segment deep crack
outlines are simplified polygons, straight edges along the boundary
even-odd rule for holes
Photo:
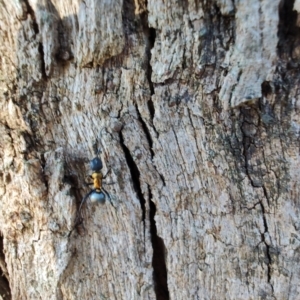
[[[29,3],[29,1],[28,0],[24,0],[25,6],[26,4],[27,13],[31,16],[33,29],[36,35],[37,34],[39,33],[39,29],[38,24],[37,24],[35,15],[34,11]]]
[[[154,153],[152,147],[153,143],[151,135],[145,122],[142,117],[138,108],[137,103],[136,105],[136,109],[140,123],[141,123],[142,127],[148,142],[151,155],[152,158],[154,155]]]
[[[265,245],[266,249],[266,254],[268,262],[267,263],[267,280],[271,287],[273,291],[273,286],[271,283],[271,265],[272,261],[270,253],[270,247],[267,243],[265,239],[265,233],[268,233],[268,227],[266,218],[265,213],[265,209],[263,204],[260,200],[260,205],[262,212],[263,221],[264,227],[264,233],[261,233],[261,237],[262,241]]]
[[[148,108],[152,121],[152,123],[155,115],[155,110],[154,105],[152,99],[150,99],[147,103]]]
[[[151,240],[153,251],[152,263],[153,271],[153,280],[155,284],[154,288],[157,300],[169,300],[169,294],[167,280],[167,271],[165,258],[166,256],[166,251],[164,243],[162,238],[157,235],[156,221],[155,223],[156,206],[152,200],[152,193],[149,185],[148,184],[149,204],[150,210],[149,215]],[[121,129],[119,134],[120,142],[122,148],[125,155],[125,158],[132,177],[133,185],[137,195],[140,201],[142,212],[142,219],[144,226],[144,238],[145,235],[146,202],[141,189],[140,182],[140,173],[136,164],[129,150],[124,142],[124,137]],[[146,125],[139,113],[138,108],[137,110],[140,121],[150,146],[151,148],[152,142],[151,137]],[[154,153],[151,151],[152,157]]]
[[[150,92],[151,90],[151,95],[154,95],[155,92],[153,83],[151,78],[152,74],[151,57],[151,50],[154,46],[156,36],[156,32],[154,28],[148,28],[148,39],[149,43],[146,52],[147,50],[148,61],[147,76],[149,84]]]
[[[169,300],[169,293],[167,281],[167,271],[165,258],[166,256],[166,251],[163,239],[158,236],[157,233],[156,223],[154,219],[156,211],[156,207],[152,199],[152,194],[149,184],[148,187],[149,200],[150,214],[150,226],[151,240],[153,251],[152,265],[153,269],[153,279],[155,284],[154,288],[157,300]],[[151,50],[154,46],[156,36],[156,32],[154,28],[149,28],[148,21],[148,13],[146,12],[141,17],[147,42],[146,48],[147,66],[146,74],[151,95],[147,103],[148,108],[152,123],[152,127],[158,137],[158,133],[153,123],[155,112],[154,104],[152,98],[155,92],[154,85],[152,81]],[[154,152],[152,148],[153,142],[150,132],[138,109],[137,104],[136,107],[139,119],[148,142],[152,160],[154,156]],[[156,170],[164,186],[166,185],[164,177]]]
[[[122,130],[119,133],[120,143],[123,150],[128,167],[129,168],[133,184],[134,189],[137,195],[141,205],[142,213],[142,221],[144,225],[144,231],[145,231],[145,221],[146,211],[145,204],[146,202],[141,189],[140,182],[140,173],[136,164],[134,161],[133,157],[131,155],[129,150],[125,144],[123,135]],[[145,236],[145,232],[144,232],[144,236]]]
[[[138,116],[139,120],[141,124],[146,137],[149,145],[151,157],[153,161],[154,153],[154,152],[152,148],[153,144],[152,138],[148,128],[140,113],[137,105],[136,104],[136,109]],[[156,168],[155,164],[154,167],[162,182],[164,186],[166,185],[164,177]]]
[[[37,24],[35,13],[28,0],[24,0],[25,6],[26,4],[27,14],[29,14],[31,16],[32,22],[32,26],[36,36],[37,35],[38,35],[40,31],[39,29],[38,22]],[[39,42],[38,47],[38,52],[40,53],[41,59],[41,69],[42,77],[43,79],[47,79],[45,62],[44,55],[44,51],[42,42]]]
[[[3,238],[0,232],[0,299],[1,297],[6,300],[12,299],[11,298],[11,292],[9,282],[9,274],[8,274],[5,260],[5,256],[3,246]]]
[[[151,55],[152,57],[151,51],[153,48],[155,43],[156,35],[156,31],[153,27],[149,27],[148,20],[148,12],[142,13],[141,20],[145,36],[146,44],[145,50],[146,54],[146,75],[149,86],[150,92],[150,98],[147,103],[148,108],[151,118],[152,122],[152,126],[158,137],[158,134],[154,126],[153,121],[155,113],[154,105],[153,102],[152,97],[155,93],[155,90],[154,85],[152,80],[152,76]]]
[[[153,277],[155,284],[155,292],[157,300],[169,300],[169,294],[167,278],[166,255],[166,249],[162,238],[157,235],[157,229],[155,220],[156,208],[155,204],[152,200],[152,195],[151,190],[148,184],[149,197],[150,209],[150,225],[151,239],[153,250],[153,257],[152,261],[153,273]]]
[[[40,52],[41,60],[41,71],[43,79],[47,79],[46,68],[46,66],[44,56],[44,50],[43,45],[40,41],[38,48],[39,54]]]
[[[151,79],[152,74],[151,57],[151,50],[154,46],[156,37],[156,32],[155,28],[149,27],[148,18],[148,12],[146,12],[141,15],[141,21],[146,39],[146,47],[145,51],[146,51],[147,62],[147,66],[146,73],[149,85],[150,90],[152,96],[154,93],[154,87],[153,83]]]
[[[279,15],[278,38],[278,43],[277,48],[280,56],[285,58],[289,60],[293,60],[292,53],[295,47],[299,46],[299,37],[300,29],[297,25],[297,12],[294,8],[294,4],[295,0],[289,1],[291,0],[281,0],[279,8]]]
[[[148,184],[149,206],[150,210],[149,215],[151,240],[153,251],[152,263],[153,271],[153,280],[155,285],[154,289],[157,300],[169,300],[169,293],[167,281],[166,254],[166,249],[162,238],[157,235],[157,229],[155,219],[156,207],[152,199],[152,193],[149,185]],[[152,127],[158,137],[158,134],[154,126],[153,121],[155,114],[155,110],[153,101],[151,97],[153,96],[155,92],[154,85],[151,79],[152,75],[151,56],[151,50],[154,46],[156,36],[156,32],[154,28],[150,28],[148,22],[148,12],[144,12],[141,16],[141,20],[145,36],[146,44],[146,50],[145,48],[146,56],[145,64],[146,70],[146,75],[148,82],[151,95],[149,100],[147,101],[147,105],[152,123]],[[142,212],[142,218],[144,225],[144,231],[145,229],[146,207],[146,202],[141,189],[140,182],[140,173],[136,164],[129,150],[125,144],[122,129],[119,134],[121,145],[123,149],[128,167],[129,167],[134,187],[141,204]],[[153,144],[152,138],[146,123],[143,119],[136,103],[136,109],[141,126],[148,142],[150,152],[152,160],[154,156],[154,152],[152,148]],[[164,186],[165,185],[165,181],[162,175],[157,171]]]

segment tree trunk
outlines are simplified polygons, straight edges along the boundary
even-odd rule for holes
[[[3,275],[0,281],[0,293],[3,299],[255,299],[299,299],[300,259],[299,140],[300,126],[299,109],[300,17],[300,1],[258,0],[249,1],[217,0],[213,1],[137,0],[112,1],[96,0],[75,1],[67,0],[2,0],[0,7],[1,64],[0,69],[0,143],[1,147],[0,162],[0,265]],[[81,200],[93,188],[86,185],[92,172],[88,163],[96,154],[96,148],[101,149],[102,173],[109,172],[103,186],[109,194],[104,205],[87,202],[82,205],[82,223],[77,216]]]

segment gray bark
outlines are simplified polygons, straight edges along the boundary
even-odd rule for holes
[[[247,1],[217,0],[213,1],[135,0],[112,1],[2,0],[0,6],[0,148],[0,267],[3,275],[0,279],[0,295],[5,299],[299,299],[300,260],[299,181],[299,166],[300,100],[299,95],[300,29],[300,1],[259,0]],[[94,156],[95,143],[102,150],[103,174],[110,170],[104,186],[111,196],[104,205],[87,202],[83,207],[83,223],[76,226],[76,216],[81,200],[92,188],[84,184],[91,173],[88,163]]]

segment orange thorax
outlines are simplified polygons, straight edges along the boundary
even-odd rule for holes
[[[96,189],[101,190],[102,186],[102,177],[103,177],[102,173],[99,172],[99,173],[96,172],[92,174],[93,182],[95,190]]]

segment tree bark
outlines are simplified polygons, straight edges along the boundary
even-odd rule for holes
[[[213,1],[137,0],[102,1],[98,0],[73,1],[47,0],[2,0],[0,7],[1,64],[0,69],[0,217],[0,267],[3,275],[0,279],[0,294],[3,299],[298,299],[300,272],[299,166],[300,100],[299,96],[300,30],[300,1],[258,0],[248,1],[218,0]],[[88,162],[95,157],[95,148],[102,150],[103,174],[110,170],[103,186],[109,194],[104,205],[86,202],[82,208],[83,224],[78,224],[76,216],[82,199],[92,189],[85,184],[91,172]]]

